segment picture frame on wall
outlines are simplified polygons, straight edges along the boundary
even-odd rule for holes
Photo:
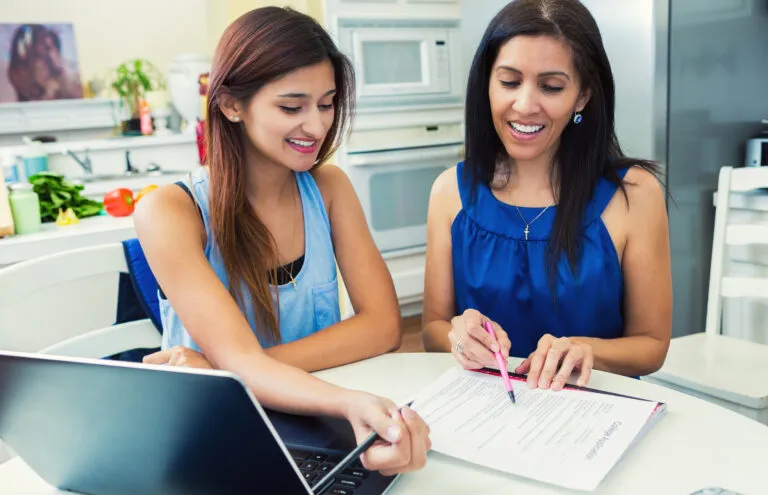
[[[31,23],[0,23],[0,103],[54,100],[83,98],[83,93],[73,27],[72,23],[37,24]]]

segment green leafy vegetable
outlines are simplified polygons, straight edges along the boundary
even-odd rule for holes
[[[38,194],[40,200],[41,218],[42,222],[52,222],[56,220],[59,209],[65,210],[70,207],[78,218],[82,218],[97,215],[103,210],[103,203],[79,195],[85,186],[78,184],[74,184],[64,180],[63,176],[49,172],[42,172],[29,177],[29,181],[33,186],[34,191]]]

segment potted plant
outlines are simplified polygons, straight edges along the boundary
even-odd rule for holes
[[[150,62],[144,59],[134,59],[122,63],[115,69],[111,86],[114,91],[119,95],[121,108],[126,108],[129,112],[129,119],[122,122],[122,134],[127,135],[141,135],[140,120],[140,106],[147,92],[165,89],[165,81],[162,73]]]

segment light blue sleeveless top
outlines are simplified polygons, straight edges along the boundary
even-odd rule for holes
[[[300,195],[304,219],[305,241],[305,258],[301,271],[295,276],[296,288],[290,283],[278,286],[279,296],[279,319],[281,343],[288,343],[302,338],[340,321],[336,264],[331,237],[330,223],[321,194],[310,172],[295,173]],[[191,191],[200,209],[206,232],[205,255],[214,271],[228,290],[229,282],[220,252],[215,245],[210,223],[209,206],[209,178],[207,170],[201,167],[191,176]],[[162,349],[180,345],[199,351],[199,348],[188,333],[168,300],[160,297],[159,301],[163,330]],[[257,337],[252,300],[248,291],[244,287],[243,294],[246,318]],[[263,347],[275,345],[258,338]],[[273,296],[276,306],[278,299]]]

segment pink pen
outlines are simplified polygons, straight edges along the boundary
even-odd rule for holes
[[[499,351],[495,352],[494,354],[499,367],[500,374],[504,381],[506,389],[507,389],[509,398],[511,399],[512,403],[516,403],[516,401],[512,385],[509,377],[506,363],[500,352],[500,347],[496,338],[495,333],[493,330],[490,322],[486,321],[484,325],[487,332],[496,340]]]

